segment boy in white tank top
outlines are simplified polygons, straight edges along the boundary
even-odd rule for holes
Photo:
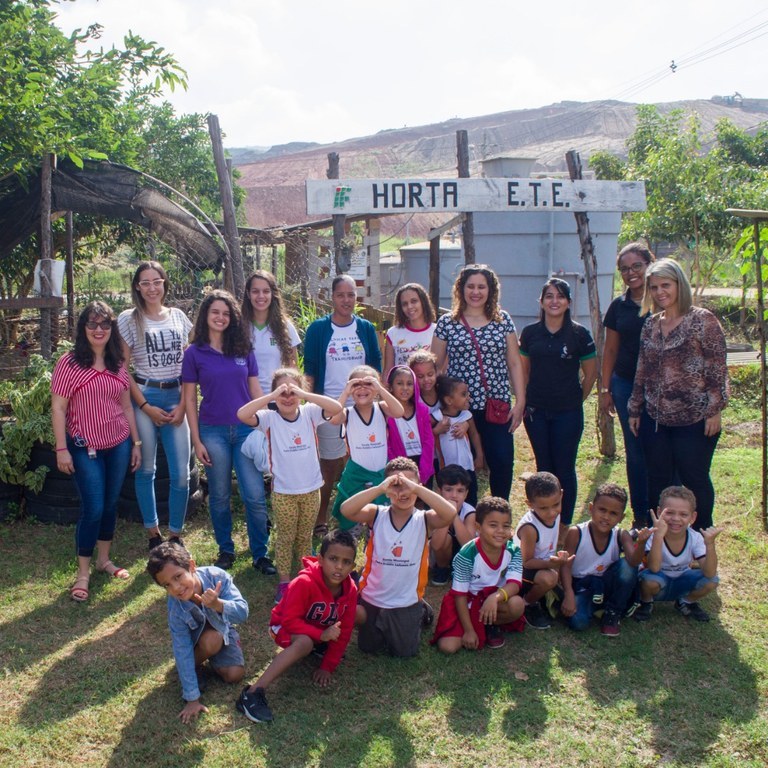
[[[597,488],[593,501],[589,504],[590,520],[569,528],[565,541],[565,548],[572,557],[560,570],[564,594],[561,609],[571,629],[579,631],[587,628],[595,611],[602,609],[601,634],[607,637],[618,637],[620,618],[624,616],[635,590],[637,579],[637,568],[643,556],[645,544],[651,533],[647,528],[639,531],[636,543],[629,532],[617,527],[623,519],[627,502],[627,492],[614,483],[605,483]]]
[[[341,514],[352,522],[369,524],[371,535],[366,548],[366,559],[359,585],[359,596],[356,622],[359,626],[358,645],[361,651],[371,653],[386,651],[394,656],[409,657],[418,654],[424,610],[422,601],[428,573],[428,540],[432,531],[449,525],[457,514],[452,503],[419,483],[418,466],[409,458],[399,457],[389,462],[384,469],[385,479],[380,484],[357,493],[341,504]],[[390,504],[383,507],[372,502],[382,493],[388,497]],[[428,509],[415,509],[416,499],[420,499]]]

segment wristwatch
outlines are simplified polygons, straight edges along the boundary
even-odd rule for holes
[[[142,442],[141,440],[137,440],[133,442],[133,446],[135,447],[139,447],[142,446]]]

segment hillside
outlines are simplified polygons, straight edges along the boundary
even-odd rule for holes
[[[533,172],[556,172],[565,170],[565,152],[571,149],[579,150],[584,160],[599,149],[624,154],[626,139],[635,128],[635,104],[614,102],[563,102],[533,109],[518,110],[421,126],[381,130],[376,134],[323,145],[303,142],[262,149],[229,150],[242,175],[238,183],[247,190],[246,213],[249,226],[266,227],[297,224],[307,221],[303,181],[308,178],[325,178],[328,152],[339,152],[342,177],[374,178],[456,176],[456,130],[467,130],[470,144],[471,176],[481,175],[479,160],[501,154],[515,154],[538,159]],[[719,119],[727,118],[740,128],[750,128],[768,119],[768,99],[752,99],[736,104],[714,99],[665,103],[657,105],[664,114],[675,109],[699,113],[705,135],[713,129]],[[410,230],[411,236],[421,236],[442,218],[425,214],[414,218]],[[393,233],[403,226],[403,217],[393,217],[383,222],[382,232]]]

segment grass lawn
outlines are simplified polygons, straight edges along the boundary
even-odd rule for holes
[[[325,765],[416,766],[765,766],[768,762],[768,601],[768,540],[760,525],[760,451],[756,432],[734,422],[758,418],[751,408],[733,408],[715,457],[716,519],[725,529],[718,541],[721,583],[718,593],[703,601],[714,620],[702,625],[680,617],[669,604],[657,608],[649,625],[625,621],[619,639],[601,638],[597,627],[577,636],[559,624],[547,632],[527,631],[508,637],[505,648],[444,658],[424,643],[416,660],[363,657],[352,642],[330,688],[321,692],[310,683],[312,661],[297,666],[267,693],[277,721],[270,726],[249,724],[233,707],[239,689],[211,680],[203,699],[210,711],[188,727],[176,718],[182,706],[166,623],[165,595],[144,572],[145,539],[139,525],[120,523],[114,550],[115,560],[132,571],[127,583],[94,575],[88,604],[74,604],[67,594],[74,577],[73,530],[21,521],[0,525],[0,767],[45,766],[177,766],[236,767]],[[250,603],[251,617],[240,629],[250,679],[266,666],[276,651],[266,627],[276,580],[257,575],[243,556],[234,569],[235,580]],[[579,456],[580,500],[587,500],[595,485],[608,479],[625,484],[623,455],[608,461],[597,453],[594,429],[588,426]],[[203,510],[190,524],[186,542],[200,564],[211,563],[217,551]],[[535,469],[524,433],[518,431],[516,474]],[[525,512],[521,481],[513,487],[514,520]],[[437,607],[446,588],[429,587],[427,598]],[[246,547],[242,525],[237,540],[241,552]],[[593,400],[588,401],[588,423],[593,423]]]

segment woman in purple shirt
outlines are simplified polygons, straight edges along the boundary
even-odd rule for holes
[[[267,556],[268,530],[263,476],[240,450],[252,429],[238,420],[237,409],[263,394],[258,379],[258,370],[249,335],[234,297],[222,290],[213,290],[203,299],[193,331],[193,343],[185,350],[182,368],[183,398],[193,444],[197,458],[204,464],[208,480],[209,510],[219,551],[215,566],[226,569],[231,568],[235,560],[235,547],[232,539],[231,496],[231,474],[234,466],[241,498],[244,504],[248,534],[254,568],[267,575],[276,574],[275,568]],[[197,406],[197,386],[202,395],[199,412]]]

